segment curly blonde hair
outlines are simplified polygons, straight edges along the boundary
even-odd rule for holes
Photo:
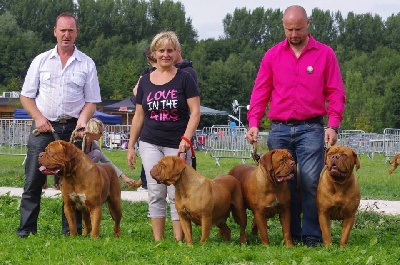
[[[88,121],[87,126],[87,132],[92,133],[98,134],[102,134],[102,133],[104,129],[104,123],[98,119],[96,118],[92,118]]]

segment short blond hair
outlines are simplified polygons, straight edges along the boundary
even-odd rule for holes
[[[104,129],[104,123],[100,120],[96,118],[92,118],[88,121],[87,126],[87,132],[92,133],[98,134],[102,134]]]
[[[171,31],[163,31],[159,33],[153,38],[153,39],[150,46],[151,52],[153,53],[158,49],[164,44],[168,42],[171,42],[174,47],[175,50],[181,50],[181,45],[179,41],[178,37],[175,32]]]

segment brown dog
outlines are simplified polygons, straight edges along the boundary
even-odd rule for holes
[[[294,246],[291,236],[290,227],[290,200],[291,196],[288,184],[286,180],[293,178],[296,167],[294,159],[288,150],[284,149],[277,149],[268,152],[261,157],[258,166],[249,165],[245,164],[236,166],[230,170],[229,174],[237,178],[241,183],[242,191],[245,201],[245,205],[253,212],[254,218],[252,226],[252,233],[256,234],[258,228],[260,235],[262,244],[269,244],[267,229],[267,219],[279,213],[285,245],[289,247]]]
[[[389,162],[391,165],[391,169],[389,171],[389,175],[392,174],[393,171],[397,168],[400,163],[400,153],[396,154]]]
[[[177,156],[165,156],[152,168],[151,173],[152,177],[160,183],[175,186],[175,205],[179,215],[181,224],[185,237],[188,246],[193,246],[191,222],[202,226],[202,233],[200,242],[204,243],[208,238],[213,224],[219,227],[225,241],[230,240],[230,230],[226,223],[232,208],[232,213],[235,220],[240,226],[240,241],[242,244],[246,243],[246,238],[245,229],[247,221],[240,184],[234,177],[227,175],[220,176],[212,180],[205,177],[196,171],[182,159]]]
[[[360,163],[357,155],[354,150],[348,147],[340,146],[334,146],[327,149],[325,155],[325,166],[321,173],[317,191],[317,196],[316,198],[318,211],[319,221],[322,232],[324,246],[328,246],[332,244],[331,229],[330,231],[331,220],[342,220],[342,230],[340,244],[341,249],[347,245],[350,233],[355,221],[355,215],[360,203],[360,190],[357,181],[353,172],[354,166],[358,169],[360,168]]]
[[[62,180],[61,191],[64,204],[64,211],[69,225],[71,237],[77,235],[76,218],[75,208],[81,211],[84,225],[83,235],[91,234],[91,237],[99,237],[100,224],[102,212],[102,204],[107,201],[110,213],[115,223],[114,230],[114,236],[120,237],[120,222],[122,217],[121,200],[121,190],[119,181],[115,171],[111,165],[107,164],[96,164],[78,148],[74,145],[68,142],[60,140],[50,143],[46,148],[39,156],[40,169],[43,174],[58,174]]]

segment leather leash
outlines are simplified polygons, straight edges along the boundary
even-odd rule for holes
[[[251,154],[253,159],[256,163],[257,165],[259,164],[260,156],[257,152],[257,142],[253,142],[252,145],[253,147],[252,154]]]

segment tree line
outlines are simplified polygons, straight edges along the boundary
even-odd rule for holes
[[[232,112],[232,101],[237,99],[240,105],[247,105],[260,62],[267,49],[285,38],[282,23],[283,10],[260,7],[252,10],[245,8],[236,8],[232,14],[228,13],[222,21],[224,34],[218,38],[200,40],[190,18],[185,12],[185,8],[180,2],[153,0],[0,0],[0,91],[20,91],[27,70],[33,58],[38,54],[55,46],[53,31],[55,19],[61,12],[70,12],[78,17],[79,34],[76,43],[78,48],[93,58],[97,66],[103,99],[122,99],[130,96],[140,74],[148,64],[143,53],[154,35],[162,30],[174,30],[178,35],[182,44],[184,58],[191,60],[198,74],[202,105]],[[315,7],[309,15],[311,20],[310,31],[315,38],[331,46],[337,54],[347,94],[345,115],[341,127],[345,129],[355,129],[381,133],[384,128],[399,128],[400,102],[399,90],[400,82],[400,13],[392,15],[385,20],[378,15],[349,13],[344,15],[339,11],[325,11]],[[202,117],[201,126],[225,123],[226,117]],[[241,118],[245,124],[246,109],[242,108]],[[268,121],[264,120],[262,129],[267,129]]]

